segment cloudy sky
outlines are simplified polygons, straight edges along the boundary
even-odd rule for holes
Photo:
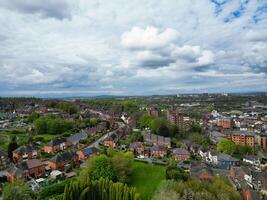
[[[199,92],[232,92],[267,91],[267,0],[114,0],[110,1],[106,0],[0,0],[0,96],[23,96],[27,95],[44,96],[113,95],[169,94]]]

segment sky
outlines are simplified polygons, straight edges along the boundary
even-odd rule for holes
[[[36,96],[49,97],[72,96],[120,95],[138,95],[191,93],[246,92],[267,91],[267,0],[114,0],[110,1],[106,0],[0,0],[0,96]]]

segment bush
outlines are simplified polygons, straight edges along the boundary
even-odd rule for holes
[[[39,200],[48,199],[51,197],[53,197],[57,195],[62,195],[64,192],[65,187],[70,181],[71,180],[66,180],[57,184],[52,185],[45,188],[39,192],[38,197]]]

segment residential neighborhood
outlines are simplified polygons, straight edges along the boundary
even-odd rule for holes
[[[92,105],[78,101],[66,103],[70,106],[74,106],[79,109],[79,113],[88,113],[82,117],[76,112],[70,115],[59,109],[51,109],[44,104],[32,106],[31,112],[26,112],[29,107],[26,102],[26,110],[20,109],[24,114],[25,128],[11,127],[8,133],[5,128],[0,134],[1,138],[10,137],[8,148],[4,146],[0,146],[1,185],[14,182],[23,179],[33,191],[41,191],[48,187],[52,187],[62,181],[77,177],[95,158],[105,154],[109,156],[113,151],[120,152],[130,152],[134,157],[135,162],[141,162],[148,166],[158,165],[166,169],[167,175],[171,162],[177,165],[171,165],[173,170],[183,174],[184,180],[197,180],[211,183],[215,177],[223,177],[233,189],[245,200],[266,199],[267,180],[264,174],[267,169],[267,155],[265,151],[267,143],[267,113],[263,110],[247,108],[247,104],[241,104],[243,112],[234,110],[234,111],[221,112],[214,110],[195,117],[191,114],[192,106],[188,107],[184,106],[168,109],[163,109],[159,106],[145,107],[137,106],[134,112],[142,113],[141,118],[133,118],[130,112],[112,111],[113,107],[108,107],[104,110],[98,104]],[[54,134],[53,127],[44,127],[51,123],[58,122],[65,125],[60,129],[60,124],[54,125],[58,133]],[[15,111],[13,121],[21,117]],[[70,123],[76,123],[78,128],[74,128]],[[25,143],[20,142],[26,137]],[[30,121],[32,117],[36,118],[32,122]],[[70,129],[64,129],[69,125]],[[44,128],[48,132],[42,132]],[[60,134],[61,129],[65,131]]]

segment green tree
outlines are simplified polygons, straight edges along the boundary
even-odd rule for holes
[[[63,200],[89,200],[87,199],[94,200],[138,200],[140,196],[136,193],[134,188],[131,188],[119,182],[115,183],[107,179],[100,178],[99,180],[91,180],[87,178],[87,179],[83,180],[79,179],[80,180],[73,181],[67,185],[66,186],[64,191]]]
[[[89,159],[87,163],[87,167],[85,169],[85,177],[89,177],[94,180],[100,179],[101,177],[103,178],[107,178],[110,180],[114,180],[115,178],[115,177],[111,161],[110,160],[106,155],[99,155],[101,156],[96,156]]]
[[[188,178],[188,174],[182,169],[177,167],[177,161],[176,163],[175,159],[170,159],[167,164],[166,171],[166,179],[178,180],[182,180],[186,181]]]
[[[40,116],[41,115],[35,112],[33,112],[29,115],[28,120],[28,121],[32,123],[33,121],[34,123],[34,120],[38,119]]]
[[[129,136],[128,140],[130,140],[128,142],[130,143],[138,141],[143,142],[143,135],[139,132],[134,132],[130,135]]]
[[[13,151],[18,148],[17,140],[16,136],[13,136],[11,139],[10,143],[8,145],[8,156],[10,160],[13,160]]]
[[[4,185],[3,190],[3,199],[6,200],[32,200],[33,198],[33,194],[28,185],[22,180],[17,180],[13,183],[8,183]]]
[[[115,176],[115,180],[119,181],[120,182],[126,183],[130,181],[129,178],[133,170],[134,155],[130,152],[125,152],[127,153],[116,153],[111,159],[114,172]]]
[[[151,125],[152,121],[156,118],[155,117],[147,115],[143,115],[140,119],[140,127],[143,128],[151,127]]]
[[[34,121],[34,125],[36,133],[39,134],[60,134],[72,129],[73,127],[73,123],[70,121],[66,120],[56,117],[48,115],[49,116],[43,116]]]
[[[216,150],[217,148],[217,151],[232,155],[235,151],[236,149],[236,145],[231,141],[227,139],[222,139],[217,145]]]
[[[236,151],[235,153],[242,155],[249,155],[254,153],[254,149],[251,147],[247,145],[236,145]]]
[[[210,140],[205,136],[196,132],[197,133],[193,133],[191,137],[191,141],[195,144],[202,145],[204,147],[208,147],[210,144]]]

